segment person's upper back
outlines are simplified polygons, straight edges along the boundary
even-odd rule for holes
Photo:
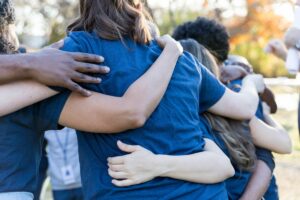
[[[140,145],[158,154],[181,155],[186,155],[202,151],[204,143],[202,136],[199,114],[206,110],[220,99],[225,90],[223,86],[219,84],[207,70],[203,67],[188,53],[184,53],[178,62],[167,90],[159,105],[147,121],[144,127],[134,130],[129,130],[122,133],[110,135],[104,134],[97,135],[91,134],[79,134],[79,148],[82,171],[82,181],[85,192],[89,194],[88,199],[96,198],[101,196],[105,199],[106,195],[115,198],[120,198],[123,194],[127,197],[146,196],[152,195],[157,196],[165,195],[171,198],[176,198],[181,195],[182,190],[174,190],[174,187],[182,187],[186,191],[197,190],[196,195],[191,191],[191,195],[199,196],[206,188],[197,184],[170,179],[161,179],[158,183],[158,179],[136,186],[124,188],[119,188],[112,186],[111,179],[107,173],[106,157],[121,155],[125,154],[116,148],[117,139],[127,143]],[[110,41],[99,38],[95,33],[79,32],[72,32],[65,41],[65,46],[62,50],[71,51],[77,51],[101,55],[105,57],[105,64],[111,68],[110,74],[102,77],[102,83],[98,85],[87,85],[87,89],[114,96],[122,96],[130,85],[147,71],[161,53],[161,50],[155,42],[152,42],[148,45],[143,45],[137,44],[130,40],[118,41]],[[153,189],[157,189],[157,185],[162,186],[155,193]],[[98,183],[102,187],[95,187],[95,181]],[[208,195],[215,195],[213,191]],[[126,191],[126,193],[120,193],[120,191]],[[119,191],[118,195],[113,192]],[[94,171],[89,169],[99,169]],[[121,196],[111,196],[113,194]],[[188,195],[187,198],[193,198]]]

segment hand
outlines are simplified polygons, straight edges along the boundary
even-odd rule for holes
[[[177,53],[178,55],[179,56],[183,54],[183,48],[181,44],[175,40],[169,35],[166,35],[156,38],[156,40],[158,44],[161,48],[171,48],[169,49],[176,51],[173,53]]]
[[[222,83],[227,83],[234,80],[240,79],[245,77],[248,73],[243,67],[236,65],[226,65],[228,66],[223,66],[221,69],[221,76],[220,78]]]
[[[264,116],[266,116],[270,115],[271,111],[271,108],[268,106],[269,105],[264,102],[262,103],[263,107],[263,112]]]
[[[247,81],[251,81],[255,86],[258,93],[263,93],[266,87],[264,81],[263,77],[262,75],[254,74],[249,74],[251,75],[247,75],[243,80],[243,82]]]
[[[43,84],[50,86],[58,86],[67,88],[71,90],[79,93],[85,96],[89,96],[92,94],[90,92],[84,89],[75,82],[88,83],[100,83],[101,79],[83,74],[86,73],[101,73],[105,74],[109,72],[109,68],[97,65],[105,60],[100,56],[93,55],[81,53],[76,53],[64,52],[57,49],[63,46],[63,42],[58,42],[51,46],[43,49],[35,53],[27,54],[23,54],[29,58],[29,68],[30,78],[31,78]]]
[[[273,54],[279,58],[283,60],[286,60],[287,54],[287,49],[284,43],[279,39],[272,39],[272,41],[271,39],[265,48],[265,50],[267,53],[271,53]]]
[[[284,40],[285,44],[288,49],[294,47],[297,43],[298,42],[300,41],[300,30],[298,28],[292,27],[290,28],[289,28],[287,32],[285,34]]]
[[[129,145],[125,144],[118,140],[117,144],[119,149],[125,152],[130,154],[122,156],[116,157],[108,158],[108,164],[109,168],[108,171],[109,175],[113,178],[112,183],[116,186],[120,187],[124,187],[143,183],[151,180],[156,177],[154,160],[155,156],[153,153],[144,148],[140,146],[134,145]]]

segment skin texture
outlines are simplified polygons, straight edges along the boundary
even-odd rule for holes
[[[59,123],[62,125],[79,130],[98,133],[114,133],[142,126],[146,120],[156,107],[164,94],[170,80],[178,58],[183,52],[182,48],[179,43],[168,36],[164,36],[158,39],[158,43],[163,47],[165,47],[161,55],[143,76],[142,76],[130,86],[122,97],[114,97],[96,93],[89,98],[85,98],[75,93],[71,94],[60,116]],[[37,102],[58,93],[47,87],[36,82],[20,82],[11,84],[0,86],[0,96],[3,95],[0,99],[1,103],[0,114],[4,115]],[[14,93],[9,92],[13,89]],[[31,92],[34,87],[34,93]],[[90,120],[82,120],[87,118]]]
[[[34,53],[14,55],[1,55],[0,74],[0,84],[18,80],[31,79],[48,86],[57,86],[64,87],[81,94],[85,96],[90,96],[91,93],[79,86],[76,82],[93,83],[98,83],[102,80],[83,74],[86,73],[108,73],[110,68],[98,66],[100,65],[98,64],[104,61],[103,57],[80,53],[72,53],[64,52],[54,48],[53,47],[59,48],[59,47],[63,46],[63,41],[56,44],[51,48],[46,48]]]
[[[156,155],[141,146],[124,144],[119,140],[117,144],[119,149],[129,154],[125,156],[116,157],[112,158],[108,158],[108,167],[109,165],[108,173],[113,178],[112,183],[119,187],[123,187],[143,183],[151,180],[157,177],[167,177],[184,180],[186,181],[200,183],[218,183],[234,175],[234,170],[229,160],[226,156],[212,140],[205,139],[206,144],[203,152],[185,156],[174,156]],[[138,160],[143,160],[143,162],[135,162]],[[186,164],[188,163],[193,163],[193,165]]]
[[[270,116],[270,109],[264,102],[264,114],[265,122],[264,122],[257,118],[256,117],[252,118],[249,124],[250,126],[251,132],[253,139],[255,145],[272,151],[281,154],[290,154],[292,150],[292,145],[291,140],[286,130],[277,122]]]
[[[272,173],[268,166],[267,167],[266,163],[260,160],[258,160],[257,163],[257,165],[252,175],[244,192],[240,200],[259,200],[263,197],[266,192],[268,188],[272,177]]]

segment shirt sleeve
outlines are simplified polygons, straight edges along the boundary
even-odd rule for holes
[[[271,151],[261,148],[257,147],[256,149],[256,153],[257,159],[262,161],[265,162],[271,171],[273,173],[275,166],[274,158],[271,152]]]
[[[59,124],[59,119],[62,111],[68,98],[69,98],[71,92],[67,91],[66,91],[57,95],[45,100],[38,103],[34,105],[35,107],[35,112],[34,116],[35,120],[35,124],[37,128],[37,130],[44,132],[48,130],[57,130],[61,128]]]
[[[201,64],[199,62],[199,65],[201,73],[202,78],[200,90],[200,99],[199,103],[200,103],[199,109],[200,113],[202,113],[207,110],[221,99],[225,92],[226,88],[218,79]]]

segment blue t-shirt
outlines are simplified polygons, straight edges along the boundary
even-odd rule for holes
[[[131,130],[117,134],[93,134],[78,132],[79,153],[81,166],[83,190],[86,199],[184,199],[227,199],[227,194],[223,183],[207,185],[194,183],[168,178],[157,178],[143,184],[122,188],[112,185],[111,178],[108,174],[107,157],[125,155],[117,147],[116,142],[120,140],[129,144],[138,144],[157,154],[178,155],[187,155],[202,151],[204,143],[199,115],[217,102],[223,95],[226,88],[198,62],[189,53],[184,53],[178,62],[167,90],[159,105],[142,128]],[[105,64],[111,68],[110,74],[102,77],[103,81],[98,85],[86,85],[87,89],[114,96],[122,96],[131,84],[147,71],[161,53],[161,49],[155,42],[145,45],[137,44],[127,38],[124,42],[104,40],[98,37],[95,33],[79,32],[73,32],[66,38],[63,50],[70,51],[76,51],[97,54],[105,57]]]
[[[256,151],[257,159],[264,161],[268,166],[273,173],[275,166],[274,158],[271,151],[263,148],[257,147],[256,146]],[[239,79],[232,81],[226,86],[236,92],[239,92],[242,84],[242,79]],[[262,102],[260,99],[257,110],[255,114],[256,117],[261,120],[264,121],[263,108]]]
[[[238,167],[234,166],[235,170],[234,176],[230,178],[225,181],[228,194],[230,200],[236,200],[240,198],[244,191],[251,177],[252,173],[247,171],[241,171]],[[221,138],[220,138],[218,133],[214,133],[208,121],[203,117],[201,117],[201,121],[203,122],[205,129],[204,133],[206,138],[212,139],[222,150],[229,157],[229,152],[225,144]],[[272,172],[275,166],[272,154],[269,150],[264,149],[260,148],[256,148],[257,159],[264,161]],[[278,196],[277,186],[275,181],[275,177],[273,176],[268,190],[265,195],[265,198],[269,200],[275,200],[274,197]],[[231,89],[239,93],[241,86],[242,80],[237,80],[232,82],[227,86]],[[256,115],[259,119],[264,120],[263,115],[263,110],[262,103],[260,100]]]
[[[68,92],[66,92],[56,96],[3,117],[0,117],[0,192],[29,192],[34,193],[37,186],[37,179],[39,168],[39,164],[41,157],[41,153],[43,137],[44,132],[49,129],[57,129],[59,117],[66,100],[68,96]]]

